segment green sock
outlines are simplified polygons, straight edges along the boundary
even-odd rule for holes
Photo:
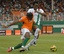
[[[22,44],[21,42],[20,44],[19,44],[13,48],[16,49],[21,48]]]
[[[30,38],[24,38],[26,39],[22,42],[22,46],[25,46],[28,41]]]

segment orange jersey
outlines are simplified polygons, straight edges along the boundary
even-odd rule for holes
[[[28,21],[27,16],[24,16],[20,19],[22,20],[19,20],[19,21],[24,23],[22,27],[22,28],[26,28],[31,31],[32,29],[33,24],[34,20],[32,19],[33,20],[29,20]]]

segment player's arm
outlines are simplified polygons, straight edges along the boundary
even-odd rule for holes
[[[43,16],[47,16],[47,14],[45,13],[46,12],[42,13],[38,11],[35,11],[38,13],[42,15]]]
[[[7,28],[19,22],[20,21],[16,21],[14,22],[13,22],[8,25],[2,24],[3,29],[4,28]]]
[[[13,22],[8,25],[8,27],[13,25],[19,22],[19,20],[14,22]]]
[[[17,20],[13,22],[8,25],[7,26],[3,24],[2,27],[7,28],[19,22],[20,22],[24,21],[21,19],[19,20]]]

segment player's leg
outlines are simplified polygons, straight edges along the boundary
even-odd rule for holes
[[[35,26],[34,28],[35,32],[34,33],[34,38],[23,48],[26,50],[28,50],[29,47],[35,44],[39,36],[40,29],[39,28]]]
[[[19,44],[13,47],[9,47],[7,51],[10,52],[13,50],[20,48],[21,48],[22,44],[22,43]]]
[[[33,41],[34,39],[34,44],[36,44],[36,42],[39,37],[40,27],[39,29],[40,25],[37,25],[37,22],[35,25],[35,22],[33,26],[34,33],[34,37]]]
[[[25,38],[22,43],[22,45],[20,51],[20,52],[24,49],[26,44],[30,38],[30,31],[27,29],[25,29],[26,33],[25,31]]]
[[[22,30],[22,34],[21,39],[23,40],[22,43],[19,44],[13,47],[8,48],[8,52],[12,52],[11,51],[22,47],[25,46],[28,41],[30,37],[29,33],[30,35],[30,31],[26,29],[22,29],[21,32]]]
[[[20,48],[21,48],[22,44],[22,43],[19,44],[13,47],[9,47],[7,51],[10,52],[13,50]],[[24,36],[24,29],[21,29],[22,35],[21,37],[23,38],[20,39],[24,40],[25,39]]]
[[[38,28],[37,27],[34,33],[34,44],[36,44],[37,38],[38,40],[39,36],[40,29]]]
[[[30,38],[30,36],[29,32],[26,32],[25,37],[25,38],[22,43],[22,47],[26,45],[26,44]]]
[[[34,32],[34,37],[31,42],[31,45],[36,45],[37,40],[39,37],[39,35],[40,29],[37,27]]]
[[[34,37],[25,47],[26,50],[28,50],[28,48],[34,44],[36,44],[36,42],[39,36],[39,33],[40,29],[38,28],[35,30]]]
[[[29,50],[29,47],[33,45],[35,41],[34,40],[33,38],[25,47],[25,50]]]

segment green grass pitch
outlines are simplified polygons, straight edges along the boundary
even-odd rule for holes
[[[36,46],[31,46],[29,51],[22,52],[20,53],[19,50],[20,49],[15,50],[11,52],[7,52],[8,47],[17,45],[18,43],[22,42],[20,38],[22,36],[14,36],[16,35],[8,36],[0,36],[0,54],[59,54],[64,54],[64,34],[56,33],[54,34],[44,34],[40,35],[40,36],[37,42]],[[50,48],[52,45],[56,45],[57,49],[57,51],[56,52],[52,52],[51,53]],[[31,38],[29,41],[34,37],[32,35]]]

